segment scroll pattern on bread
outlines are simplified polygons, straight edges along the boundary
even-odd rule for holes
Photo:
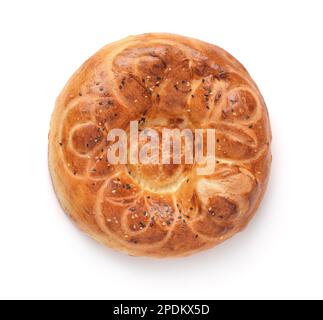
[[[160,257],[188,255],[222,242],[243,228],[252,217],[262,198],[267,182],[271,159],[270,148],[271,136],[268,115],[263,99],[257,87],[243,66],[222,49],[199,41],[178,36],[163,34],[148,34],[129,38],[105,47],[84,64],[68,83],[58,100],[53,117],[50,139],[50,167],[56,192],[65,210],[82,228],[99,241],[111,247],[131,254]],[[129,122],[137,119],[142,130],[146,127],[157,129],[168,128],[215,129],[217,139],[215,174],[205,176],[196,175],[198,164],[189,165],[112,165],[107,160],[107,132],[114,127],[129,130]]]

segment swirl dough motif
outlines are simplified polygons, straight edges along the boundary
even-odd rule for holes
[[[245,227],[255,213],[266,188],[271,161],[270,145],[271,139],[269,119],[264,101],[257,87],[243,66],[229,54],[218,47],[197,40],[169,34],[146,34],[127,38],[106,46],[84,63],[69,81],[58,98],[52,118],[49,140],[49,165],[55,190],[62,206],[69,216],[86,232],[98,241],[110,247],[135,256],[167,257],[184,256],[212,247],[224,241]],[[196,174],[197,165],[142,165],[111,165],[107,160],[107,131],[113,128],[128,129],[131,120],[139,120],[141,128],[211,128],[215,129],[217,139],[216,152],[216,169],[212,175],[202,176]]]

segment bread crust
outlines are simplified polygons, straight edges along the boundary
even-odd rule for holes
[[[82,65],[70,79],[58,97],[52,118],[49,139],[49,167],[55,191],[63,209],[79,227],[96,240],[113,249],[135,256],[145,256],[161,258],[186,256],[213,247],[231,237],[244,228],[256,212],[267,186],[271,162],[271,133],[269,119],[264,100],[256,85],[244,67],[234,58],[221,48],[198,40],[171,34],[158,34],[154,33],[129,37],[104,47]],[[144,116],[145,126],[157,128],[166,127],[214,128],[217,134],[216,167],[214,174],[207,176],[197,176],[195,166],[167,166],[111,165],[106,161],[107,143],[107,131],[113,128],[128,129],[130,120],[141,120]]]

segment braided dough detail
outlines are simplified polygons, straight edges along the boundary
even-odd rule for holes
[[[79,226],[97,240],[110,247],[132,255],[161,257],[184,256],[212,247],[224,241],[245,227],[252,217],[259,205],[267,184],[271,160],[270,146],[271,138],[269,119],[264,101],[257,87],[245,69],[237,60],[220,48],[197,40],[168,34],[146,34],[130,37],[106,46],[86,62],[72,77],[58,98],[52,120],[49,141],[49,165],[56,193],[64,209]],[[138,120],[142,128],[149,127],[160,131],[164,128],[215,129],[217,139],[216,152],[216,169],[212,175],[200,176],[196,174],[197,164],[185,165],[112,165],[107,160],[107,132],[115,127],[128,131],[131,120]]]

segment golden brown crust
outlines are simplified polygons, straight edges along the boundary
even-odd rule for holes
[[[145,34],[130,37],[104,47],[84,64],[71,78],[58,98],[52,118],[49,140],[49,165],[55,190],[62,206],[69,216],[86,232],[98,241],[112,248],[137,256],[171,257],[188,255],[214,246],[224,241],[246,226],[259,205],[267,184],[271,161],[270,145],[271,139],[269,119],[264,101],[257,87],[245,69],[237,60],[220,48],[197,40],[169,34]],[[197,176],[195,165],[111,165],[106,161],[107,131],[112,128],[123,128],[127,130],[130,120],[141,120],[144,116],[146,126],[158,130],[163,127],[178,128],[214,128],[217,135],[217,166],[214,174],[210,176]]]

